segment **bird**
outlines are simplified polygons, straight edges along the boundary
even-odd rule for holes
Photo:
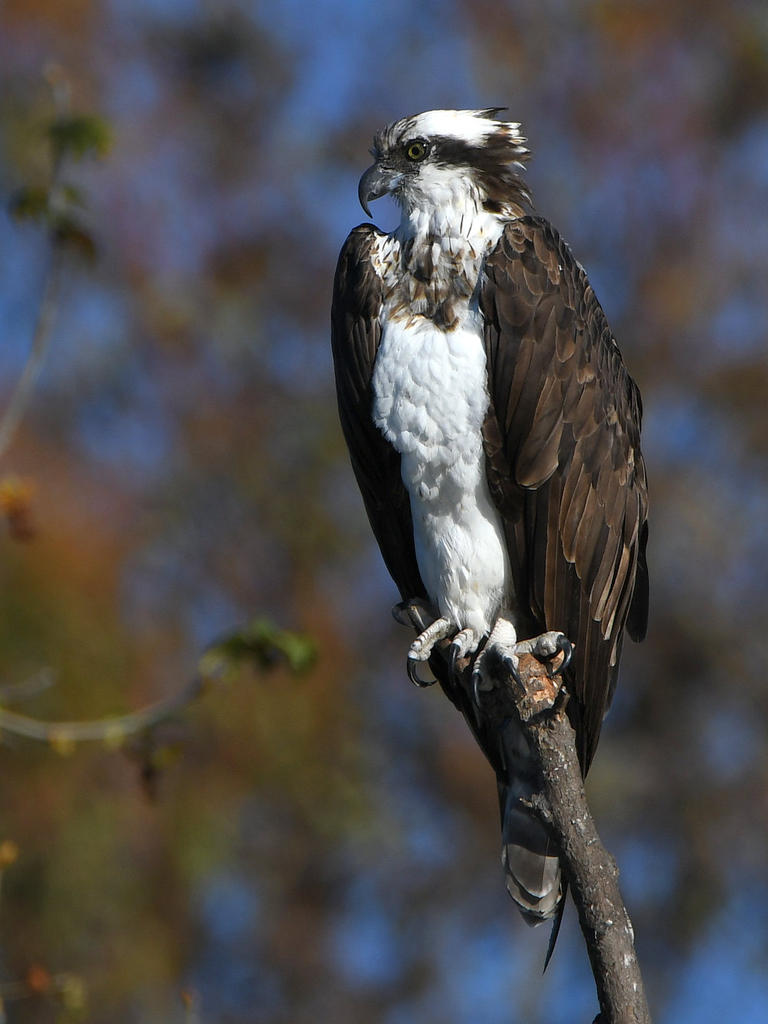
[[[643,402],[585,272],[555,228],[537,212],[523,174],[530,154],[519,123],[501,119],[506,107],[467,110],[433,110],[399,119],[374,134],[371,165],[359,179],[358,200],[369,219],[371,201],[390,194],[400,209],[400,224],[388,233],[365,221],[350,232],[341,250],[334,279],[331,336],[340,423],[373,533],[401,598],[394,616],[418,629],[407,655],[408,676],[419,686],[437,682],[464,716],[497,778],[506,887],[528,923],[560,922],[566,888],[556,842],[530,801],[540,783],[519,723],[509,722],[502,730],[484,710],[483,658],[500,657],[513,673],[523,652],[551,659],[558,653],[582,775],[590,767],[616,683],[624,633],[637,642],[645,637],[648,615],[648,485],[640,441]],[[470,688],[457,667],[474,663]]]

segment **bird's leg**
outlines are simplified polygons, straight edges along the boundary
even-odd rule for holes
[[[560,631],[548,631],[536,637],[518,642],[514,625],[503,612],[497,619],[482,652],[475,661],[472,676],[474,699],[479,704],[480,692],[491,690],[495,684],[495,678],[502,672],[509,673],[519,685],[519,657],[528,653],[543,662],[553,664],[558,655],[563,655],[556,667],[548,668],[550,677],[561,673],[571,660],[573,648],[569,640]]]

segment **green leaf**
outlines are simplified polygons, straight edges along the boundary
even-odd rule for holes
[[[108,123],[103,119],[94,115],[81,115],[59,118],[52,122],[48,130],[55,157],[57,160],[69,155],[79,160],[88,155],[102,156],[106,154],[111,144],[111,131]]]
[[[84,192],[79,188],[71,184],[61,184],[59,188],[63,199],[68,205],[83,208],[86,206]]]
[[[30,186],[18,190],[9,201],[8,208],[11,215],[18,220],[41,220],[47,216],[49,209],[49,192],[47,188]]]
[[[217,673],[250,661],[260,670],[270,669],[280,661],[285,661],[293,672],[302,672],[311,667],[316,657],[316,649],[313,641],[307,636],[291,631],[279,629],[266,619],[256,619],[240,630],[235,631],[207,650],[201,659],[200,670],[205,675]]]

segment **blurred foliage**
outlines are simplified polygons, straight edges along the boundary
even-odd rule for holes
[[[307,671],[316,659],[316,647],[311,639],[290,631],[278,629],[267,620],[257,619],[243,628],[235,631],[210,648],[201,659],[200,670],[203,675],[215,674],[222,671],[229,672],[238,667],[245,661],[252,661],[257,668],[264,670],[273,667],[280,658],[284,658],[293,672]]]
[[[79,159],[89,155],[104,157],[109,150],[111,142],[111,133],[109,125],[103,118],[92,115],[60,116],[49,125],[48,133],[52,148],[55,163],[69,156]]]
[[[8,202],[9,211],[15,219],[36,221],[48,227],[53,244],[73,250],[91,262],[96,257],[96,245],[82,218],[82,212],[86,204],[82,189],[60,180],[65,161],[76,162],[88,156],[104,157],[108,151],[111,140],[109,126],[104,119],[91,115],[74,116],[58,116],[49,123],[47,131],[51,146],[51,181],[46,187],[36,184],[25,185],[15,191]]]
[[[34,484],[29,480],[11,474],[0,478],[0,511],[6,520],[9,536],[15,540],[24,542],[34,539],[36,531],[32,506],[34,494]]]
[[[587,269],[643,395],[651,491],[652,624],[646,644],[626,647],[621,681],[590,779],[591,804],[621,870],[657,1022],[760,1020],[768,1008],[766,692],[768,592],[767,360],[768,20],[758,0],[719,6],[674,2],[470,3],[211,5],[8,0],[0,12],[0,197],[1,418],[27,359],[52,235],[98,257],[64,262],[51,345],[19,430],[0,467],[0,704],[37,721],[92,722],[160,703],[203,670],[204,697],[134,737],[72,748],[69,758],[5,732],[0,750],[4,811],[0,849],[0,992],[10,1024],[64,1021],[304,1024],[310,1021],[566,1024],[594,1017],[594,991],[573,915],[567,915],[555,961],[541,979],[547,935],[525,928],[502,891],[493,780],[463,725],[436,692],[416,693],[403,676],[407,637],[388,618],[394,595],[371,539],[337,426],[327,334],[332,268],[346,232],[361,219],[355,191],[373,131],[392,118],[428,107],[508,104],[534,150],[529,174],[539,211],[557,225]],[[382,202],[376,222],[391,228],[395,213]]]

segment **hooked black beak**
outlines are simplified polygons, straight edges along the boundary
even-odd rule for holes
[[[369,207],[369,202],[389,193],[396,183],[397,173],[383,168],[380,164],[375,163],[365,171],[360,180],[358,190],[358,195],[360,203],[367,216],[372,217]]]

